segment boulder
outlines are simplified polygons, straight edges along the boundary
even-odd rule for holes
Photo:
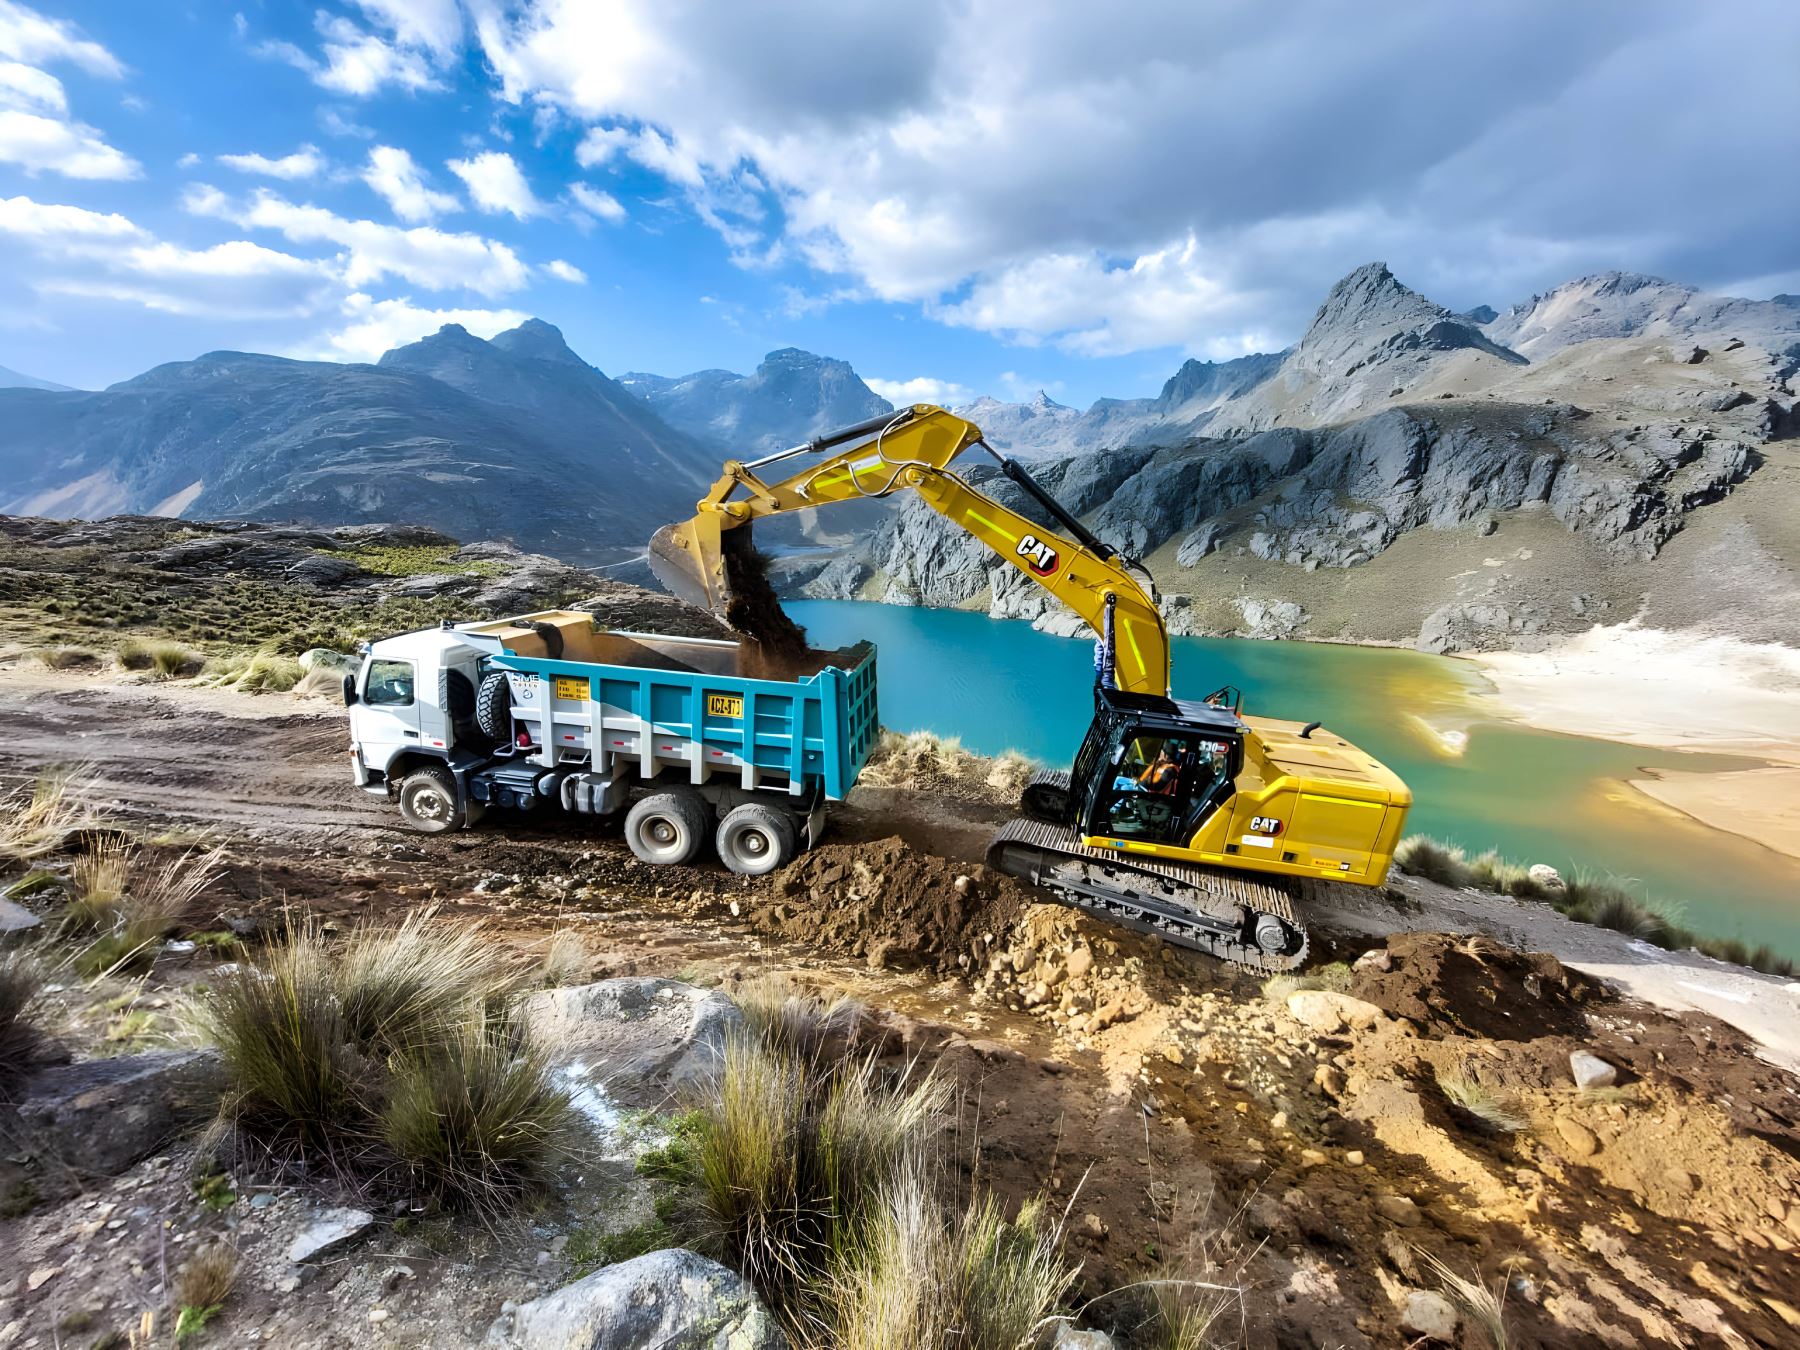
[[[324,1211],[296,1235],[287,1251],[288,1260],[296,1264],[313,1262],[340,1250],[367,1232],[375,1223],[374,1215],[364,1210],[349,1208],[333,1208]]]
[[[1102,1331],[1078,1328],[1067,1322],[1058,1322],[1051,1350],[1113,1350],[1116,1344],[1111,1336]]]
[[[452,536],[427,526],[407,524],[372,523],[339,527],[330,532],[339,543],[380,547],[442,547],[458,543]]]
[[[162,1051],[54,1066],[33,1076],[17,1109],[25,1145],[32,1151],[91,1175],[116,1175],[160,1149],[171,1137],[214,1114],[226,1083],[222,1063],[215,1050]]]
[[[1208,521],[1185,536],[1178,548],[1176,558],[1177,564],[1182,567],[1193,567],[1216,549],[1225,530],[1217,521]]]
[[[1239,597],[1234,602],[1239,610],[1248,637],[1269,640],[1292,638],[1304,627],[1310,617],[1302,607],[1293,601],[1283,600],[1266,601],[1248,597]]]
[[[1444,1295],[1432,1291],[1416,1290],[1408,1293],[1401,1321],[1403,1329],[1410,1333],[1433,1341],[1454,1342],[1459,1324],[1459,1317],[1454,1306]]]
[[[1564,890],[1566,884],[1559,871],[1554,867],[1547,864],[1537,863],[1528,868],[1527,876],[1530,881],[1547,890]]]
[[[534,1301],[505,1308],[488,1333],[486,1344],[516,1350],[775,1350],[785,1350],[786,1342],[774,1320],[745,1281],[727,1268],[687,1249],[662,1250],[604,1268]]]
[[[41,917],[8,899],[0,898],[0,933],[11,933],[23,931],[38,927],[42,922]]]
[[[1570,1067],[1576,1086],[1583,1091],[1587,1090],[1610,1087],[1617,1083],[1618,1071],[1614,1065],[1586,1051],[1575,1051],[1570,1056]]]
[[[297,561],[287,568],[285,576],[290,581],[322,588],[340,585],[361,575],[362,569],[349,559],[323,554],[314,554]]]
[[[1359,1030],[1377,1026],[1386,1015],[1381,1008],[1358,998],[1328,990],[1301,990],[1289,995],[1287,1005],[1290,1014],[1310,1029],[1321,1034],[1333,1034],[1346,1025]]]
[[[536,993],[525,1003],[525,1015],[532,1030],[559,1063],[581,1062],[621,1097],[636,1097],[646,1104],[676,1089],[703,1082],[718,1068],[727,1034],[742,1024],[742,1014],[726,995],[676,981],[647,977],[627,977]]]

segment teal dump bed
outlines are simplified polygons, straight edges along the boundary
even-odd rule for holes
[[[873,749],[878,735],[875,649],[866,642],[840,652],[811,654],[800,666],[809,672],[790,679],[755,678],[734,673],[745,659],[738,643],[626,633],[599,633],[589,640],[576,631],[569,643],[608,660],[578,660],[566,648],[559,660],[513,650],[534,645],[526,635],[496,634],[500,646],[487,664],[509,673],[513,714],[545,754],[563,763],[587,758],[593,772],[653,778],[671,772],[697,783],[722,778],[739,780],[744,787],[781,788],[797,796],[818,787],[829,800],[846,797]]]

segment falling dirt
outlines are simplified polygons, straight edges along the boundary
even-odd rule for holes
[[[755,548],[750,525],[725,531],[720,541],[727,587],[725,622],[748,637],[757,650],[755,660],[763,665],[761,677],[782,678],[781,671],[805,660],[808,652],[805,631],[786,614],[767,576],[767,558]]]
[[[981,867],[961,865],[912,849],[896,837],[860,845],[830,845],[811,850],[778,876],[770,901],[752,906],[748,920],[763,932],[866,959],[872,968],[913,965],[940,970],[968,969],[977,960],[985,961],[987,949],[1034,902],[1015,882]]]

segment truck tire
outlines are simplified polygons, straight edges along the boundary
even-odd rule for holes
[[[464,825],[466,814],[462,805],[455,778],[447,768],[431,766],[414,770],[402,779],[398,793],[399,810],[406,823],[417,831],[434,834],[454,830]]]
[[[493,672],[484,678],[476,695],[475,716],[477,724],[483,733],[497,743],[503,744],[511,741],[510,687],[505,673]]]
[[[709,813],[705,801],[695,792],[655,793],[636,802],[626,816],[624,835],[629,847],[639,860],[660,865],[691,863],[697,859],[704,847],[708,833]]]
[[[715,836],[715,844],[719,857],[730,870],[743,875],[761,876],[786,865],[796,855],[798,834],[792,816],[781,808],[761,803],[745,803],[731,810],[721,821]]]

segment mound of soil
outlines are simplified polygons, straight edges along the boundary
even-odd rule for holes
[[[769,902],[754,905],[746,916],[754,926],[775,936],[866,958],[871,967],[921,965],[938,970],[969,969],[986,960],[990,934],[997,943],[1033,902],[1013,880],[980,866],[959,864],[912,849],[897,837],[864,844],[825,846],[811,850],[778,875]]]
[[[1374,963],[1357,969],[1348,992],[1412,1022],[1425,1034],[1459,1033],[1498,1040],[1519,1041],[1577,1033],[1584,1024],[1583,1002],[1591,997],[1593,989],[1549,954],[1518,952],[1492,941],[1431,933],[1394,934],[1387,943],[1388,970]]]
[[[724,620],[760,648],[760,657],[772,669],[804,661],[807,654],[806,632],[785,613],[767,576],[768,558],[755,548],[750,526],[724,531],[721,546],[729,599]]]

